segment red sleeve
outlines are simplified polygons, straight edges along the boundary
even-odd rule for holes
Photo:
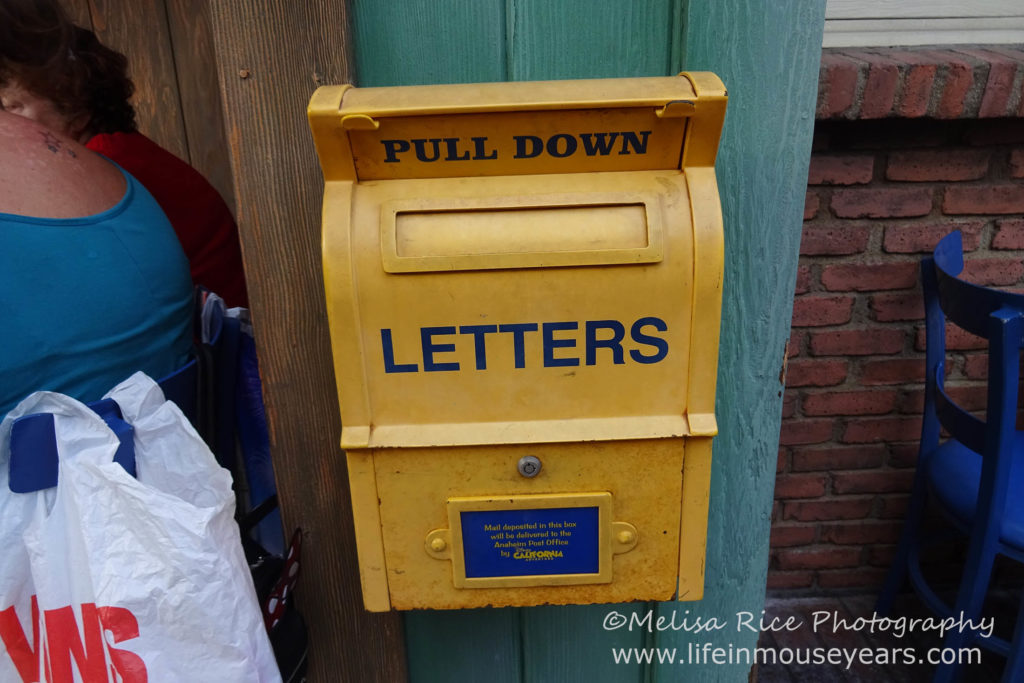
[[[196,170],[140,133],[116,133],[95,135],[85,146],[108,157],[134,176],[153,196],[167,215],[189,261],[194,284],[204,286],[223,298],[228,306],[248,306],[246,287],[236,224],[227,206],[214,187]]]

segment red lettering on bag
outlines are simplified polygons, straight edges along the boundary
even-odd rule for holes
[[[0,637],[23,683],[36,683],[39,679],[39,662],[38,651],[29,644],[23,628],[15,612],[14,605],[0,612]],[[39,612],[37,598],[33,595],[31,599],[31,616],[34,647],[39,648]]]
[[[110,631],[114,644],[139,637],[139,629],[137,619],[128,609],[117,607],[100,607],[97,612],[104,631]],[[114,672],[120,674],[122,683],[147,683],[148,676],[144,661],[135,653],[125,650],[114,648],[108,646],[108,651]]]
[[[148,683],[148,675],[143,658],[130,651],[110,646],[139,637],[140,633],[137,619],[128,609],[108,606],[98,607],[93,603],[81,604],[81,625],[71,605],[44,612],[42,621],[45,625],[45,643],[40,640],[40,618],[37,596],[31,596],[33,644],[30,644],[13,606],[0,611],[0,638],[23,683],[36,683],[40,681],[39,650],[42,646],[42,658],[45,668],[45,681],[52,683],[74,683],[74,669],[78,670],[82,683],[106,683],[111,680],[127,683]]]
[[[80,631],[73,608],[69,606],[44,612],[46,633],[53,683],[73,683],[72,659],[80,672],[83,683],[107,683],[107,677],[103,638],[98,614],[94,603],[83,603],[81,607],[83,631]]]

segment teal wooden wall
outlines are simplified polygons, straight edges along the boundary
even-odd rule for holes
[[[610,648],[650,646],[677,648],[677,659],[685,656],[688,645],[711,641],[720,648],[754,648],[757,634],[734,628],[739,611],[761,616],[767,567],[769,530],[783,387],[780,378],[790,319],[809,157],[825,0],[429,0],[353,0],[357,85],[370,86],[465,82],[667,75],[685,69],[715,71],[730,89],[729,109],[717,168],[725,216],[726,268],[717,406],[720,430],[714,448],[705,599],[701,602],[409,613],[406,620],[409,667],[413,681],[513,683],[692,681],[747,681],[749,665],[614,665]],[[627,615],[654,610],[667,617],[717,619],[729,626],[711,636],[670,630],[659,633],[604,629],[604,619],[612,609]]]

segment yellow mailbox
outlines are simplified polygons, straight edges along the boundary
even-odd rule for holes
[[[327,306],[365,607],[372,610],[700,599],[702,595],[721,300],[723,232],[714,165],[726,104],[726,91],[713,73],[685,73],[678,77],[375,88],[321,87],[309,103],[309,119],[324,175],[323,260]]]

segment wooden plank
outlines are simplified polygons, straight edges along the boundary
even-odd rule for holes
[[[508,3],[510,15],[507,37],[510,67],[509,80],[539,80],[669,75],[673,42],[670,35],[676,6],[675,0],[652,0],[624,3],[614,0],[570,0],[554,3],[544,0],[518,0]],[[640,616],[653,606],[644,603],[637,605],[617,605],[546,607],[523,610],[523,681],[587,680],[597,683],[631,683],[645,680],[648,668],[638,663],[613,663],[612,648],[642,647],[646,641],[644,631],[604,630],[603,619],[612,611]]]
[[[89,0],[94,31],[104,44],[124,54],[128,58],[130,75],[135,85],[136,93],[133,99],[140,131],[183,160],[190,161],[182,116],[169,30],[164,2],[137,2],[133,0]]]
[[[517,0],[510,3],[510,30],[508,35],[511,69],[508,80],[536,80],[667,75],[668,71],[675,0],[649,0],[623,3],[619,0],[567,0],[560,2],[545,0]]]
[[[412,678],[417,683],[450,683],[455,682],[518,683],[521,679],[521,652],[518,634],[520,630],[520,609],[477,609],[452,611],[418,611],[408,613],[405,621],[407,633],[408,653]]]
[[[659,647],[676,647],[680,653],[708,642],[725,650],[755,647],[759,633],[737,626],[737,613],[751,612],[756,625],[763,609],[783,385],[779,381],[789,329],[813,126],[825,2],[798,0],[690,0],[687,24],[685,69],[714,71],[722,78],[731,96],[716,168],[722,201],[726,241],[724,290],[716,410],[720,432],[714,442],[704,600],[693,603],[664,603],[658,608],[664,616],[689,610],[689,619],[719,619],[726,627],[713,632],[663,631],[658,638]],[[750,665],[705,662],[656,667],[655,681],[675,681],[683,675],[688,682],[748,680]]]
[[[764,599],[769,525],[779,425],[781,388],[777,382],[789,329],[792,283],[795,278],[825,4],[786,0],[767,4],[748,0],[675,0],[672,4],[591,2],[550,3],[508,0],[507,77],[516,79],[670,73],[682,68],[717,71],[733,95],[718,171],[726,214],[727,274],[719,373],[720,436],[716,439],[705,600],[698,603],[665,603],[656,608],[665,618],[720,620],[724,627],[712,634],[669,630],[642,641],[686,653],[689,643],[755,647],[757,633],[736,630],[736,613],[747,610],[758,616]],[[654,665],[650,668],[610,664],[610,646],[633,647],[634,640],[602,631],[601,608],[563,608],[520,609],[521,630],[510,634],[508,610],[494,610],[469,617],[425,612],[409,618],[410,668],[415,680],[446,680],[446,652],[455,646],[479,660],[470,670],[482,670],[494,643],[522,639],[522,681],[612,679],[675,681],[747,680],[749,667],[715,663]],[[356,47],[360,74],[372,75],[372,85],[469,80],[460,64],[441,74],[424,57],[445,63],[449,53],[467,54],[455,38],[473,40],[478,30],[466,8],[461,16],[445,16],[443,34],[432,29],[439,20],[397,30],[402,42],[393,40],[394,25],[380,19],[376,32],[363,28]],[[408,2],[390,2],[387,11],[400,23]],[[484,75],[499,72],[497,64],[478,67]],[[356,13],[372,11],[375,4],[363,0]],[[671,34],[672,27],[686,26],[686,38]],[[503,671],[495,670],[487,680],[508,680]],[[496,641],[495,628],[507,635]]]
[[[357,75],[357,83],[362,86],[382,86],[464,82],[504,81],[507,74],[505,40],[506,16],[505,0],[440,0],[425,4],[417,0],[390,0],[386,2],[355,0],[353,9]],[[506,609],[411,613],[406,620],[410,671],[416,671],[415,680],[436,682],[485,680],[489,683],[518,683],[521,679],[520,610]]]
[[[348,81],[351,66],[346,2],[294,3],[287,0],[254,0],[210,5],[218,74],[223,87],[224,111],[238,205],[238,220],[249,286],[277,482],[286,528],[300,526],[305,530],[304,571],[297,594],[311,634],[310,681],[395,682],[407,679],[401,619],[398,614],[367,614],[363,609],[353,533],[345,461],[339,449],[340,426],[327,327],[320,250],[320,211],[323,182],[304,111],[316,86]]]
[[[638,620],[641,624],[646,613],[653,609],[653,602],[615,605],[597,605],[558,607],[540,607],[524,610],[522,640],[524,681],[540,683],[547,681],[586,681],[596,683],[642,683],[646,680],[647,667],[635,662],[636,650],[648,644],[649,639],[645,628],[635,626]],[[623,657],[630,657],[630,663],[623,659],[616,663],[616,651]]]
[[[416,0],[389,0],[383,3],[372,0],[355,0],[354,5],[354,43],[359,53],[356,61],[358,86],[502,81],[507,77],[505,33],[506,29],[505,0],[433,0],[427,3]]]
[[[168,21],[175,64],[178,88],[190,162],[219,192],[233,211],[235,205],[227,143],[223,122],[223,113],[216,70],[211,68],[215,58],[208,0],[166,0]]]

